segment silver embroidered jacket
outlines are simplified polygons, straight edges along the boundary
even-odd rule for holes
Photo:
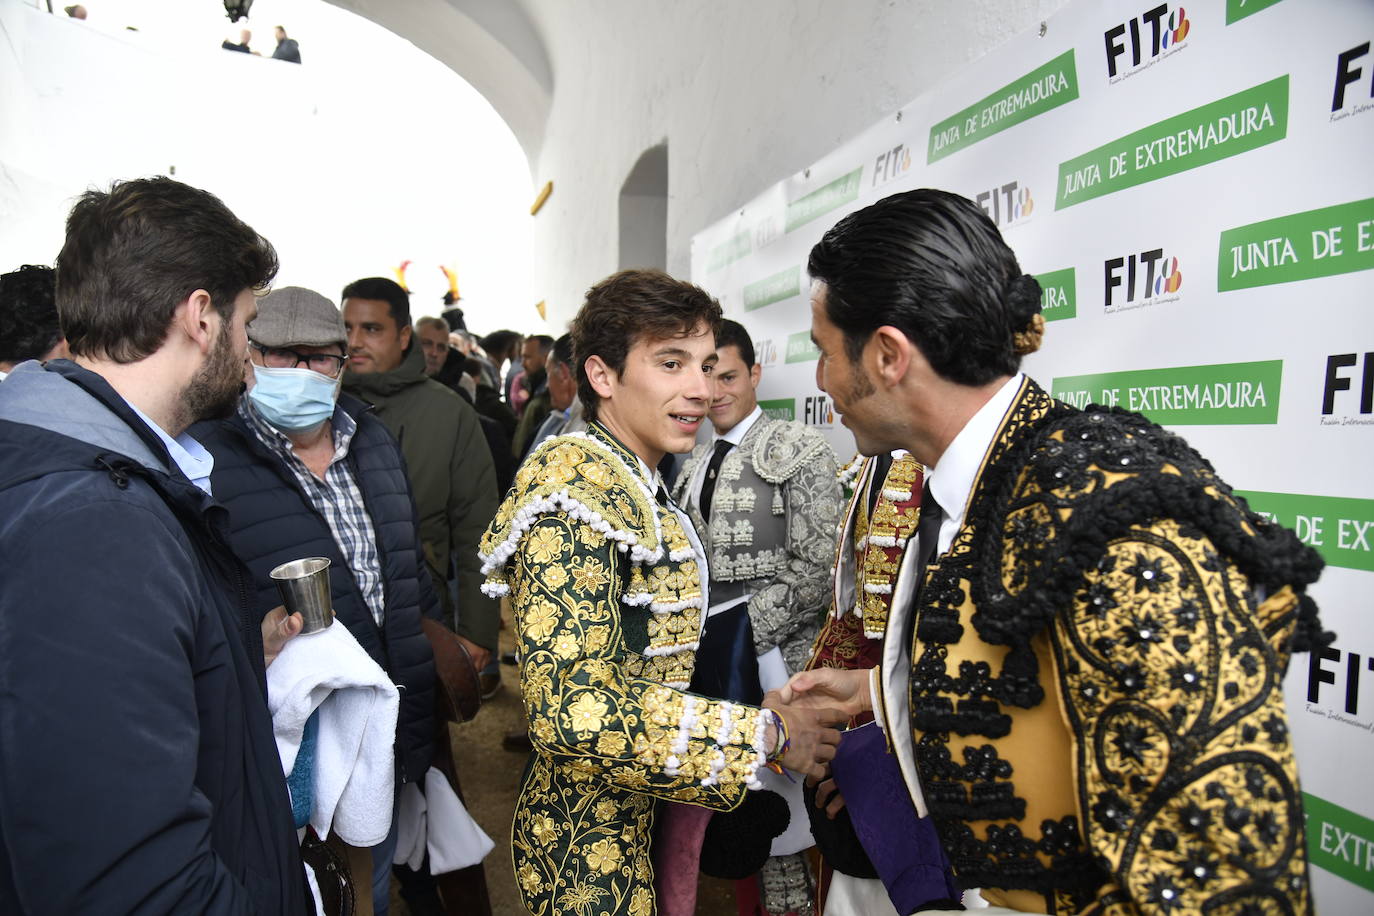
[[[712,501],[711,522],[705,523],[695,502],[685,498],[701,462],[710,459],[711,444],[698,444],[684,465],[674,488],[674,498],[687,509],[708,553],[711,582],[744,582],[750,593],[749,613],[759,655],[779,646],[792,671],[804,668],[829,598],[829,573],[842,502],[835,455],[823,437],[803,424],[762,417],[753,424],[737,448],[732,449],[722,463]]]

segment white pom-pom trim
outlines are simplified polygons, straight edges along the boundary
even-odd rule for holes
[[[675,602],[663,602],[651,601],[649,604],[651,610],[660,615],[672,613],[692,607],[704,609],[703,599],[699,597],[698,598]]]
[[[696,641],[668,645],[648,646],[640,653],[647,658],[675,655],[687,651],[695,651],[700,644]],[[667,686],[676,686],[671,684]]]
[[[697,704],[705,702],[693,696],[688,695],[683,698],[683,710],[678,725],[678,730],[675,738],[671,745],[672,754],[665,760],[664,772],[670,776],[677,776],[681,763],[681,756],[686,754],[689,749],[690,733],[698,721]]]
[[[540,516],[562,511],[583,522],[615,542],[620,553],[628,552],[635,562],[657,563],[664,555],[661,523],[657,512],[654,492],[638,473],[634,472],[622,458],[601,442],[585,433],[577,432],[549,440],[539,451],[544,451],[553,443],[569,439],[586,441],[601,459],[615,462],[639,487],[650,507],[649,514],[654,527],[654,538],[658,545],[651,551],[644,548],[632,532],[613,528],[601,515],[574,498],[564,489],[545,497],[534,496],[514,513],[510,535],[488,554],[478,554],[483,563],[482,573],[486,575],[505,565],[529,529]]]
[[[723,746],[729,744],[733,723],[733,705],[727,701],[722,701],[719,705],[720,724],[715,734],[715,741],[718,746]]]

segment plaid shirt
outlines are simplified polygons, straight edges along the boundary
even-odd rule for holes
[[[325,520],[351,569],[374,620],[380,627],[384,616],[384,587],[374,527],[353,474],[346,461],[351,440],[357,429],[356,421],[345,411],[337,407],[331,420],[335,451],[323,480],[315,476],[296,455],[290,439],[260,417],[252,407],[249,398],[240,399],[239,412],[257,437],[292,473],[309,501]]]

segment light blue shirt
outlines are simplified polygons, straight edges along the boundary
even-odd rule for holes
[[[173,462],[192,483],[207,494],[212,495],[210,479],[214,463],[213,456],[197,441],[186,432],[172,439],[162,428],[133,404],[129,402],[129,407],[155,432],[165,445]]]

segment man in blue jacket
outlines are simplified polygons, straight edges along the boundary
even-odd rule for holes
[[[265,700],[264,664],[301,622],[278,611],[265,620],[249,601],[249,578],[229,547],[224,510],[209,494],[210,456],[184,431],[196,420],[232,412],[241,390],[254,296],[277,272],[273,247],[210,194],[165,178],[116,183],[109,192],[88,191],[72,209],[57,267],[57,306],[74,360],[21,363],[0,390],[0,913],[310,913],[285,784]]]
[[[269,571],[283,563],[310,555],[330,558],[331,597],[336,618],[401,689],[396,740],[397,783],[422,782],[435,755],[435,668],[430,644],[421,629],[421,616],[443,619],[427,572],[412,495],[399,445],[364,402],[339,393],[348,337],[339,310],[319,292],[288,286],[260,299],[257,319],[248,327],[252,385],[233,418],[196,425],[194,433],[216,459],[212,479],[216,493],[230,511],[232,545],[253,573],[257,609],[270,609],[279,599]],[[371,851],[374,913],[387,913],[396,836],[395,809],[388,839]],[[403,893],[412,908],[439,906],[433,883],[427,875],[402,877]]]

